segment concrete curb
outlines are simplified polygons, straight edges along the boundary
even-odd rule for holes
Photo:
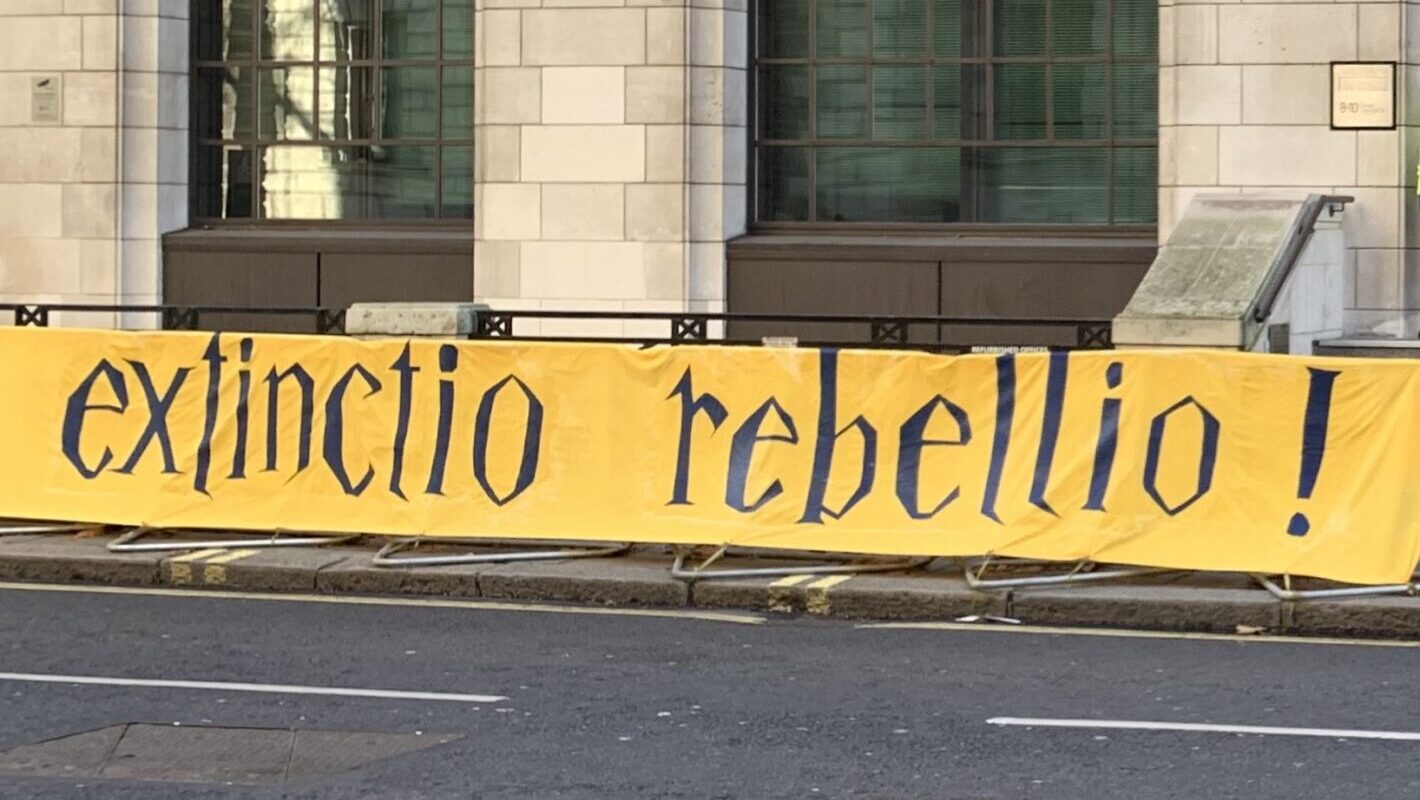
[[[371,565],[375,544],[286,549],[232,548],[227,550],[116,554],[105,549],[112,536],[0,536],[0,580],[367,595],[411,595],[624,606],[689,607],[806,614],[832,618],[890,621],[950,621],[966,615],[999,615],[1038,625],[1232,633],[1241,625],[1285,634],[1382,638],[1420,638],[1420,599],[1400,596],[1317,602],[1280,602],[1243,576],[1175,573],[1118,582],[986,592],[971,590],[952,561],[940,560],[918,571],[844,576],[702,580],[689,583],[670,577],[670,555],[662,548],[639,548],[622,557],[505,564],[386,568]],[[757,559],[726,559],[717,567],[764,566],[775,563]],[[442,547],[428,544],[423,550],[439,552]]]

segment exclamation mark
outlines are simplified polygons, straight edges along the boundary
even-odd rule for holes
[[[1340,372],[1309,368],[1310,384],[1304,420],[1301,464],[1298,481],[1297,497],[1304,500],[1310,498],[1317,481],[1324,457],[1327,436],[1332,389],[1335,379]],[[1298,512],[1292,516],[1287,528],[1287,534],[1294,536],[1304,536],[1310,531],[1310,523],[1305,514]]]

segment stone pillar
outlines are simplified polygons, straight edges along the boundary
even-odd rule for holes
[[[1415,6],[1395,0],[1323,3],[1206,1],[1194,3],[1160,0],[1160,173],[1159,236],[1164,242],[1196,193],[1288,191],[1353,195],[1357,201],[1346,213],[1346,326],[1348,332],[1414,336],[1420,319],[1420,238],[1416,232],[1414,177],[1418,139],[1411,125],[1420,124],[1420,110],[1410,107],[1419,98],[1410,87],[1420,78],[1420,42],[1409,30],[1417,26]],[[1330,61],[1399,61],[1398,131],[1334,131],[1330,129]]]
[[[184,0],[5,0],[0,3],[0,297],[14,302],[155,303],[161,298],[159,235],[182,226],[186,220],[188,5]],[[35,80],[57,79],[61,92],[56,118],[48,118],[31,106]],[[58,314],[51,324],[113,325],[114,316]],[[152,320],[125,320],[130,325]]]
[[[493,307],[626,311],[718,310],[724,305],[725,240],[744,231],[746,212],[746,78],[747,34],[745,0],[693,0],[636,0],[479,0],[476,7],[475,126],[475,297]],[[520,324],[519,333],[665,334],[664,326],[613,322]]]

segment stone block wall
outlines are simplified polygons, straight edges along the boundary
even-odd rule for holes
[[[160,297],[160,234],[184,226],[187,206],[188,28],[186,0],[3,0],[0,4],[0,299],[15,302],[153,303]],[[57,75],[62,86],[60,119],[56,122],[36,122],[31,113],[32,80]],[[113,325],[112,316],[91,318],[71,314],[59,324]]]
[[[495,307],[622,311],[718,310],[724,308],[725,240],[744,231],[746,219],[746,67],[748,40],[745,0],[480,0],[476,6],[475,91],[475,296]],[[630,321],[546,323],[520,323],[520,332],[556,333],[563,328],[604,335],[669,333]]]
[[[1160,241],[1165,240],[1196,193],[1299,191],[1353,195],[1357,201],[1344,215],[1347,242],[1345,303],[1347,332],[1413,336],[1420,327],[1420,258],[1414,173],[1420,110],[1410,106],[1420,98],[1414,87],[1420,74],[1419,14],[1415,5],[1391,0],[1372,2],[1265,2],[1160,0]],[[1399,61],[1398,131],[1334,131],[1330,129],[1330,61]]]

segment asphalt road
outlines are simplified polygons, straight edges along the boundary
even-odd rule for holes
[[[505,696],[496,702],[327,696],[120,685],[75,685],[0,678],[0,750],[123,722],[462,735],[458,740],[337,775],[278,786],[237,786],[60,777],[0,777],[0,798],[751,798],[836,797],[953,800],[988,798],[1307,798],[1420,796],[1420,741],[1199,732],[998,726],[987,719],[1013,717],[1420,731],[1415,712],[1420,650],[1389,647],[934,630],[875,629],[815,619],[773,618],[760,625],[672,618],[398,605],[363,605],[0,589],[0,672],[130,679],[207,681]]]

